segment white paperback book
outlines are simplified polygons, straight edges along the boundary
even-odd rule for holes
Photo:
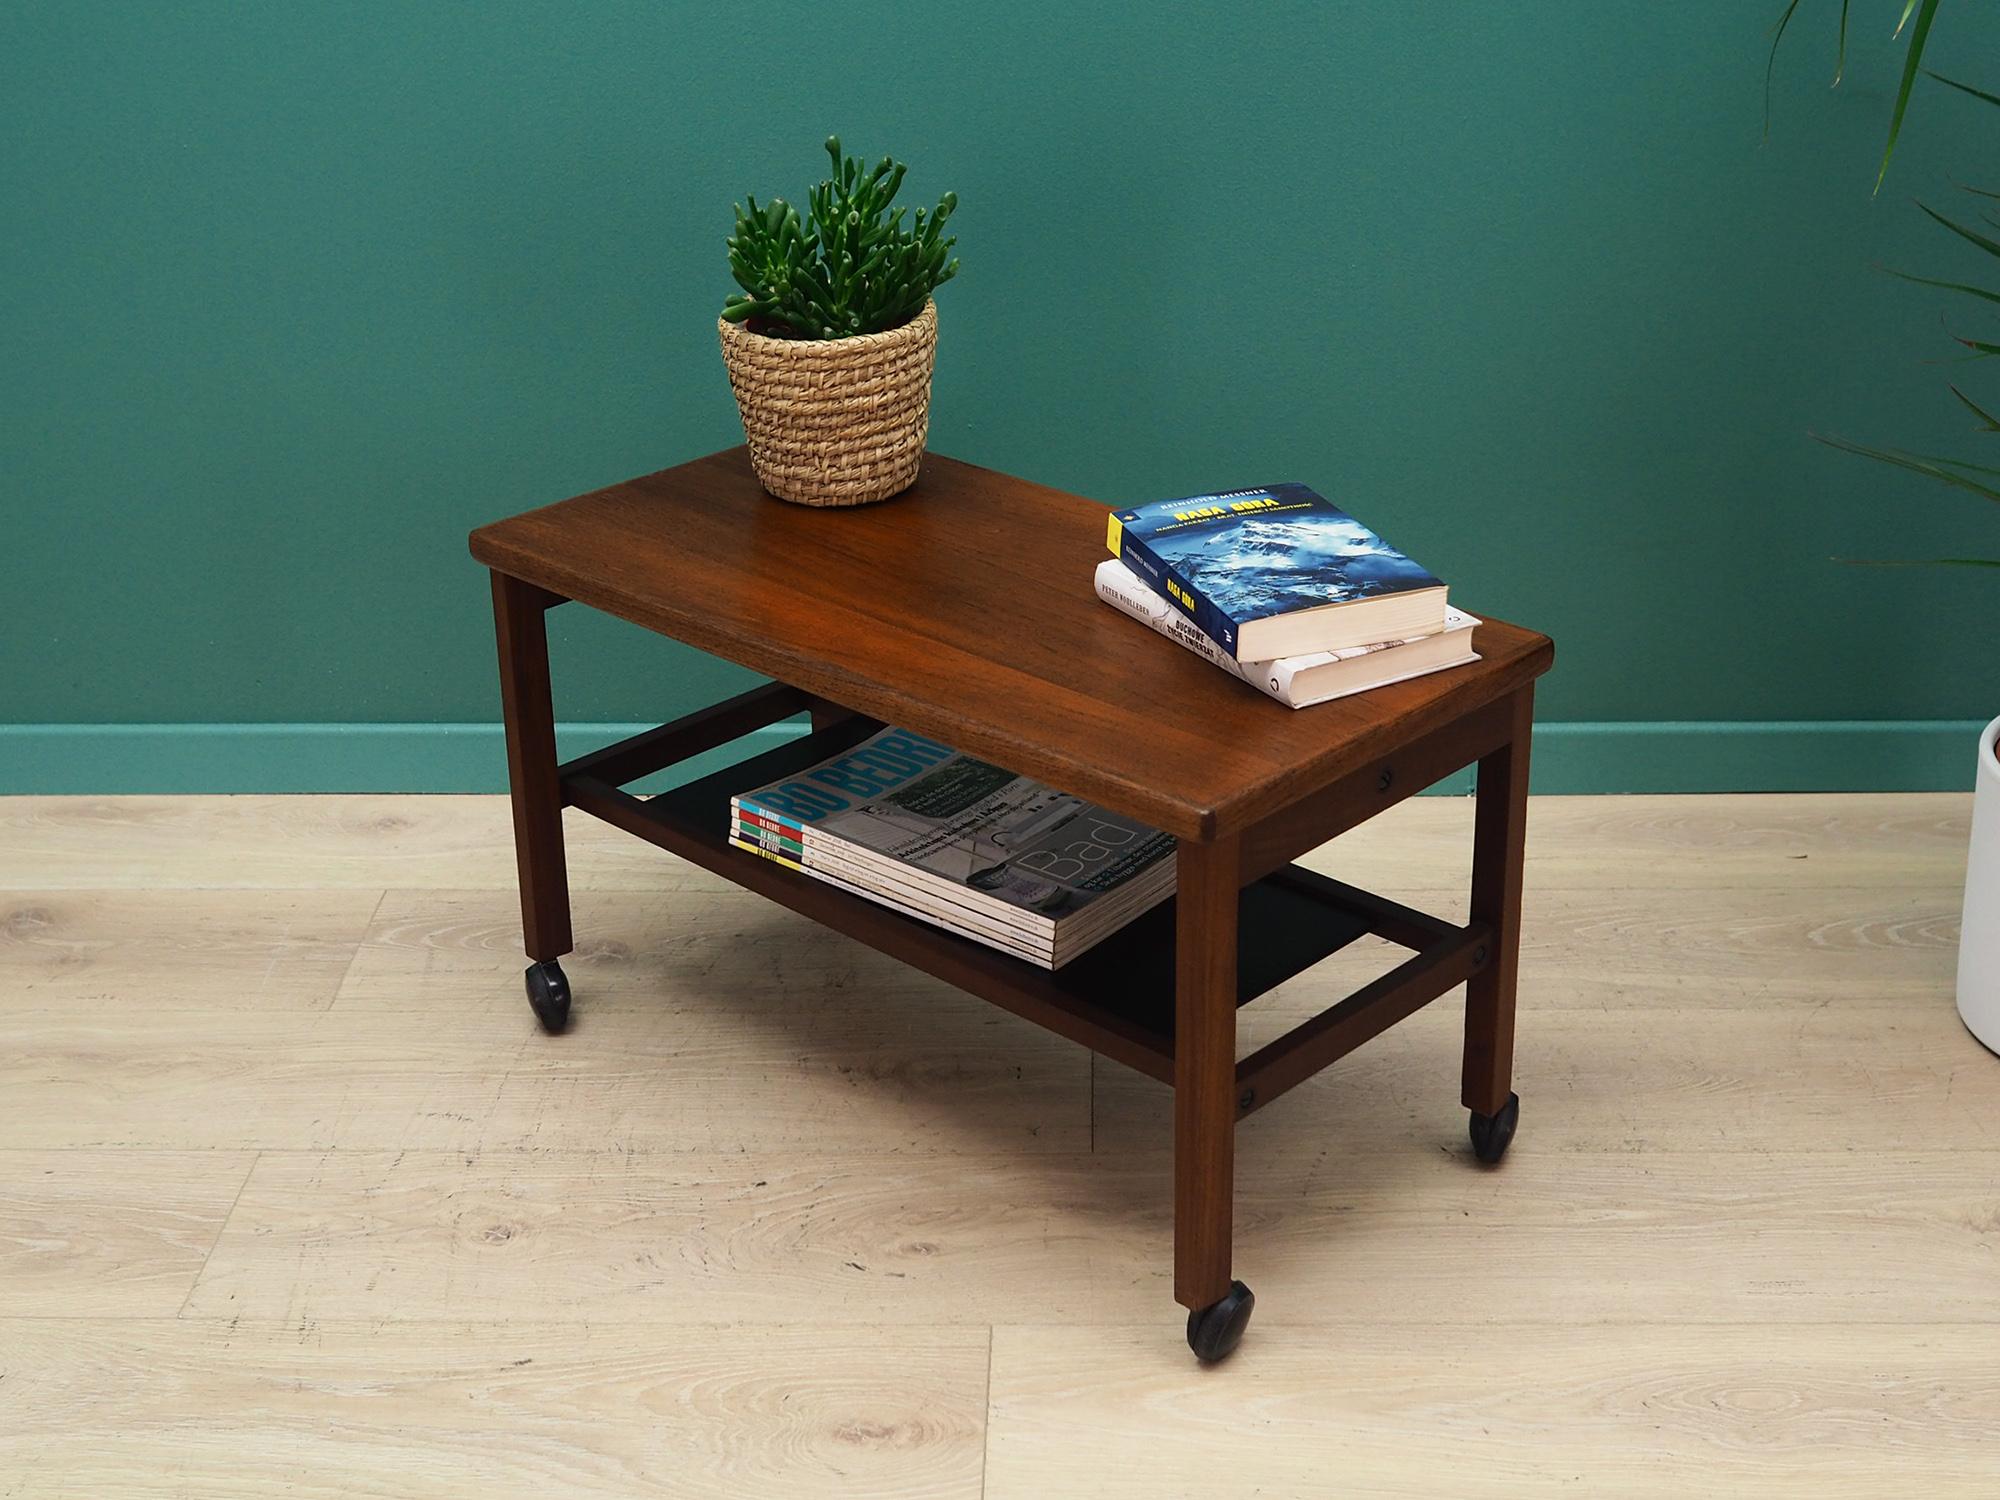
[[[1447,607],[1445,627],[1441,632],[1395,641],[1264,661],[1240,661],[1224,653],[1190,618],[1180,612],[1116,558],[1099,563],[1095,576],[1096,593],[1107,603],[1225,671],[1295,710],[1478,660],[1471,643],[1477,618]]]

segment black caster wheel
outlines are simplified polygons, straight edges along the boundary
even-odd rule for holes
[[[1194,1353],[1204,1364],[1219,1361],[1232,1352],[1241,1340],[1251,1316],[1255,1301],[1254,1295],[1242,1281],[1232,1281],[1229,1293],[1209,1306],[1190,1312],[1187,1322],[1187,1342]]]
[[[1510,1094],[1508,1100],[1496,1114],[1488,1116],[1473,1112],[1469,1119],[1469,1134],[1476,1157],[1484,1164],[1498,1163],[1505,1154],[1517,1128],[1520,1102],[1517,1094]]]
[[[571,999],[568,981],[558,962],[552,960],[534,963],[526,969],[524,978],[529,1003],[542,1028],[549,1034],[560,1034],[566,1027],[569,1015]]]

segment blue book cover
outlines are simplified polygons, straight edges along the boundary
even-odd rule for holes
[[[1422,636],[1444,628],[1446,593],[1441,581],[1339,507],[1303,484],[1289,483],[1160,501],[1110,513],[1107,538],[1109,550],[1237,660],[1261,660]]]

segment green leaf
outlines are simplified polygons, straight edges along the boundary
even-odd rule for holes
[[[1906,567],[1960,566],[2000,568],[2000,559],[1957,558],[1907,559],[1851,559],[1843,558],[1836,560],[1855,566]]]
[[[1956,386],[1951,386],[1952,394],[1976,416],[1983,422],[1985,431],[2000,432],[2000,421],[1976,403]]]
[[[1867,446],[1829,435],[1813,434],[1816,440],[1830,447],[1919,473],[1938,482],[1967,490],[2000,503],[2000,490],[1941,466],[1956,461],[1936,459]],[[2000,470],[1988,470],[1978,466],[1958,464],[1982,472],[2000,473]]]
[[[1938,82],[1994,105],[2000,105],[2000,95],[1996,95],[1946,77],[1931,70],[1926,69],[1927,75]]]
[[[1904,454],[1903,456],[1917,459],[1929,463],[1980,474],[2000,476],[2000,467],[1940,455],[1926,454]]]
[[[1919,70],[1923,53],[1940,0],[1907,0],[1902,20],[1896,29],[1899,35],[1912,10],[1916,9],[1916,22],[1912,32],[1887,140],[1875,187],[1877,193],[1884,179],[1900,133],[1914,83]]]
[[[1960,292],[2000,304],[2000,293],[1973,285],[1951,282],[1890,269],[1888,274],[1913,283]]]
[[[1833,80],[1833,86],[1837,87],[1841,81],[1844,74],[1845,56],[1846,51],[1850,0],[1842,0],[1838,24],[1836,67]]]
[[[1957,223],[1923,204],[1919,203],[1920,209],[1937,223],[1947,228],[1993,256],[2000,257],[2000,244]]]
[[[1768,139],[1770,128],[1772,85],[1776,57],[1783,38],[1802,0],[1790,0],[1773,30],[1773,38],[1767,61],[1764,96],[1764,134]]]

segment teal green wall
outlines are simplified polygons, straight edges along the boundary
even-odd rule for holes
[[[1873,16],[1840,91],[1830,91],[1832,5],[1803,11],[1760,139],[1767,4],[1504,6],[1445,1],[1194,8],[937,0],[930,5],[10,4],[0,10],[0,519],[9,606],[0,657],[0,788],[489,784],[491,732],[461,729],[496,717],[485,584],[463,546],[474,524],[739,440],[713,336],[730,199],[803,186],[827,132],[911,159],[914,196],[957,189],[964,274],[944,292],[932,446],[1116,503],[1261,478],[1302,478],[1338,493],[1453,582],[1457,597],[1558,637],[1543,718],[1593,726],[1552,736],[1541,786],[1962,785],[1973,753],[1962,725],[2000,710],[1991,577],[1839,566],[1830,559],[2000,547],[1990,509],[1818,447],[1808,428],[1921,444],[1961,441],[1967,424],[1946,393],[1940,314],[1965,310],[1871,267],[1968,268],[1908,203],[1991,159],[1992,111],[1934,88],[1920,97],[1888,191],[1868,195],[1896,61]],[[560,712],[579,721],[655,720],[746,683],[737,669],[573,611],[555,615]],[[1949,6],[1932,51],[1945,70],[2000,58],[2000,17]]]

